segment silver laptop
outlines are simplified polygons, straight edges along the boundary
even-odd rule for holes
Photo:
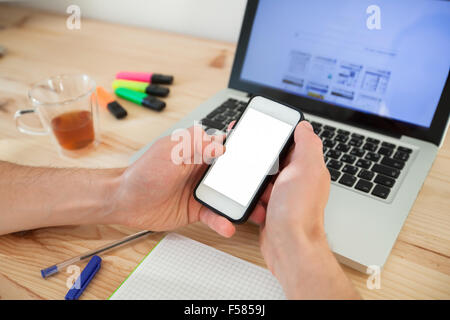
[[[449,117],[450,15],[450,1],[377,0],[374,7],[372,1],[352,0],[281,0],[250,0],[247,5],[228,88],[220,91],[167,131],[162,136],[170,134],[176,128],[190,127],[200,119],[205,127],[223,130],[227,124],[241,115],[251,95],[264,95],[289,104],[302,110],[323,142],[324,157],[332,179],[330,196],[325,215],[325,228],[330,246],[340,261],[353,268],[365,272],[369,266],[383,267],[406,218],[429,171],[446,131]],[[136,159],[150,147],[151,143],[134,156],[132,160]]]

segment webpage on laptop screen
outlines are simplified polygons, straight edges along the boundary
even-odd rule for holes
[[[449,72],[450,62],[450,2],[434,0],[379,0],[375,1],[353,0],[310,0],[260,0],[241,74],[242,80],[260,84],[310,98],[321,100],[356,110],[410,123],[429,128]]]

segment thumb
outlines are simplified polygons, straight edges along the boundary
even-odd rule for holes
[[[193,143],[194,151],[194,155],[195,159],[201,159],[201,163],[211,164],[212,160],[222,155],[225,151],[225,147],[223,144],[226,135],[209,135],[200,127],[194,127],[194,139]],[[198,161],[194,161],[194,162],[198,164]]]
[[[235,232],[235,227],[229,220],[222,216],[216,214],[206,207],[202,207],[200,211],[199,217],[201,222],[205,224],[220,235],[228,238],[232,236]]]

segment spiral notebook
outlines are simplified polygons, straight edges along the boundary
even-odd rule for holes
[[[111,296],[110,299],[115,300],[135,299],[139,300],[156,299],[203,299],[207,300],[220,299],[238,299],[242,300],[257,299],[286,299],[278,280],[268,270],[238,258],[201,243],[174,233],[170,233],[161,240]]]

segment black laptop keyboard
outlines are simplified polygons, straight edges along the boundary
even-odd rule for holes
[[[316,122],[311,122],[315,132],[322,139],[323,145],[324,158],[332,180],[333,181],[379,198],[386,199],[390,193],[411,155],[412,149],[376,139]]]
[[[205,118],[201,120],[202,124],[205,128],[206,132],[209,129],[213,129],[225,131],[230,123],[234,120],[239,119],[246,107],[247,102],[245,102],[230,98],[223,103],[218,107],[208,114]]]
[[[390,193],[411,155],[412,149],[390,143],[349,131],[340,129],[314,121],[310,121],[316,134],[323,140],[324,159],[331,176],[331,181],[352,188],[379,198],[386,199]],[[211,129],[225,131],[231,121],[239,119],[246,107],[246,103],[235,99],[229,99],[211,112],[201,121],[206,130]]]

